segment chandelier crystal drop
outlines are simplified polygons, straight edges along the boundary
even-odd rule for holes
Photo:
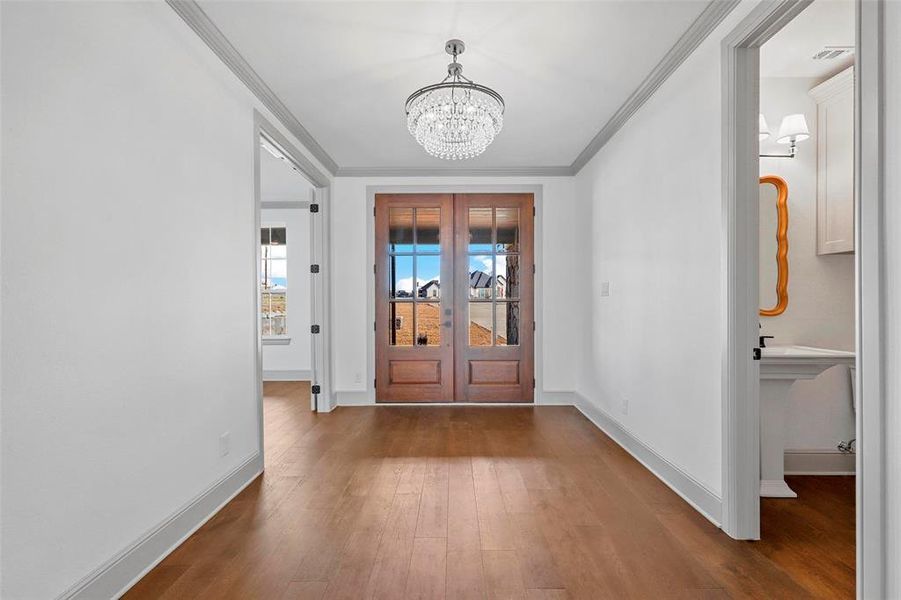
[[[480,155],[493,141],[502,128],[505,105],[502,97],[492,89],[475,83],[462,75],[462,65],[457,62],[457,56],[463,53],[465,47],[462,41],[454,39],[446,42],[445,51],[453,56],[453,62],[448,65],[448,74],[442,82],[419,89],[408,97],[405,105],[408,129],[419,144],[430,154],[440,158],[452,160],[468,159]]]

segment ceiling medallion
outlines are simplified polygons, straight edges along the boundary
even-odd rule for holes
[[[420,145],[430,154],[437,157],[452,160],[468,159],[480,155],[493,141],[502,128],[505,105],[502,97],[496,91],[476,83],[462,75],[462,65],[457,62],[457,56],[465,51],[465,45],[461,40],[453,39],[446,42],[445,51],[453,56],[453,62],[448,65],[448,75],[439,83],[423,87],[409,96],[405,105],[408,129]]]

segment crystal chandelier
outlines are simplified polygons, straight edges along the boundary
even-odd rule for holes
[[[446,43],[445,51],[453,56],[453,62],[448,65],[448,75],[439,83],[423,87],[409,96],[405,105],[408,129],[415,139],[429,154],[441,158],[453,160],[466,159],[480,155],[492,142],[502,128],[505,105],[502,97],[492,89],[475,83],[462,75],[462,65],[457,62],[457,56],[465,51],[464,42],[453,39]]]

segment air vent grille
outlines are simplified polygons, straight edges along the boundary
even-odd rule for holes
[[[815,60],[832,60],[852,54],[854,50],[853,46],[826,46],[811,57]]]

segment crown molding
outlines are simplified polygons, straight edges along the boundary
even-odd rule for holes
[[[492,167],[470,168],[442,167],[339,167],[335,175],[337,177],[438,177],[445,176],[468,177],[548,177],[571,176],[575,174],[571,166],[525,166],[521,167]]]
[[[437,177],[441,176],[476,177],[545,177],[572,176],[578,173],[622,127],[631,117],[740,2],[740,0],[711,0],[702,12],[662,59],[569,166],[480,167],[476,168],[432,167],[340,167],[304,127],[209,18],[195,0],[165,0],[173,9],[198,35],[208,46],[327,170],[332,176],[349,177]]]
[[[650,73],[627,99],[577,157],[571,166],[572,173],[576,175],[625,124],[668,78],[740,2],[740,0],[711,0],[708,5]]]
[[[251,91],[324,167],[333,176],[338,169],[337,164],[255,71],[194,0],[166,0],[169,5],[195,32],[207,45]]]

